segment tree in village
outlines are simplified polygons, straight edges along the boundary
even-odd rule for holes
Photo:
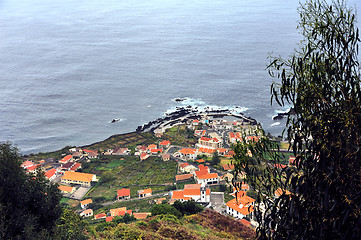
[[[217,152],[214,152],[213,156],[212,157],[211,162],[212,166],[217,166],[221,161],[221,160]]]
[[[358,54],[359,32],[355,24],[355,15],[352,9],[348,8],[344,1],[336,0],[329,3],[323,0],[310,0],[300,5],[299,12],[300,16],[299,27],[304,37],[299,48],[289,60],[278,58],[272,58],[268,70],[275,80],[271,87],[272,99],[282,106],[289,105],[293,106],[295,114],[288,117],[286,131],[290,146],[296,158],[294,167],[282,168],[275,167],[283,157],[277,149],[278,145],[267,138],[262,138],[257,143],[239,144],[235,147],[235,175],[243,171],[247,173],[247,180],[258,193],[257,198],[256,216],[259,224],[257,231],[259,239],[361,239],[361,97],[359,64],[357,58]],[[280,188],[281,196],[276,198],[274,192]],[[253,153],[251,158],[247,153],[248,149]],[[256,170],[259,174],[253,174]]]

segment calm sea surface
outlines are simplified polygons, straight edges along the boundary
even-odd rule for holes
[[[245,113],[261,122],[266,131],[276,134],[281,134],[284,123],[279,124],[271,119],[277,112],[287,110],[276,106],[270,107],[270,85],[272,81],[265,70],[269,53],[286,57],[290,55],[300,39],[296,29],[298,16],[297,11],[298,1],[281,0],[139,0],[76,0],[0,0],[0,141],[11,140],[25,153],[54,150],[69,145],[83,145],[102,140],[113,134],[124,133],[135,130],[137,126],[159,117],[165,112],[180,105],[215,106],[229,107],[236,106],[242,107]],[[178,97],[186,97],[190,100],[183,103],[177,103],[171,100]],[[113,124],[108,123],[115,118],[122,118],[120,122]],[[355,6],[356,0],[349,2]]]

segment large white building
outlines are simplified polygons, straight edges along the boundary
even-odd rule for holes
[[[227,213],[235,218],[242,219],[247,216],[248,216],[249,219],[253,219],[254,205],[255,199],[252,198],[246,195],[246,192],[242,191],[236,193],[237,197],[227,202],[226,207],[226,211]]]
[[[189,184],[184,186],[184,190],[179,190],[171,192],[172,198],[170,199],[174,200],[178,200],[182,202],[185,201],[192,199],[196,202],[203,203],[209,203],[210,201],[210,193],[211,193],[209,188],[207,188],[205,184]]]

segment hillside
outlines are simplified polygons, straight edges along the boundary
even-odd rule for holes
[[[121,223],[118,225],[113,222],[100,224],[94,227],[89,227],[88,232],[89,236],[94,239],[141,239],[145,240],[164,239],[178,239],[176,240],[189,239],[198,240],[205,239],[210,240],[233,239],[255,239],[255,231],[239,222],[231,218],[218,213],[210,209],[207,209],[198,214],[192,215],[179,219],[172,215],[160,215],[148,218],[143,221],[139,221],[128,224]]]

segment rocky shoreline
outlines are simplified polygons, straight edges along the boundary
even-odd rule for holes
[[[175,111],[170,113],[166,113],[164,117],[159,118],[137,127],[136,132],[143,132],[148,131],[153,133],[158,128],[167,128],[180,123],[186,123],[188,119],[200,119],[206,115],[211,116],[217,118],[221,118],[227,116],[232,116],[241,119],[245,122],[251,125],[257,125],[258,123],[256,120],[250,117],[246,117],[243,113],[236,113],[231,109],[214,109],[210,107],[206,107],[198,110],[198,107],[193,107],[189,105],[185,107],[177,107]]]

